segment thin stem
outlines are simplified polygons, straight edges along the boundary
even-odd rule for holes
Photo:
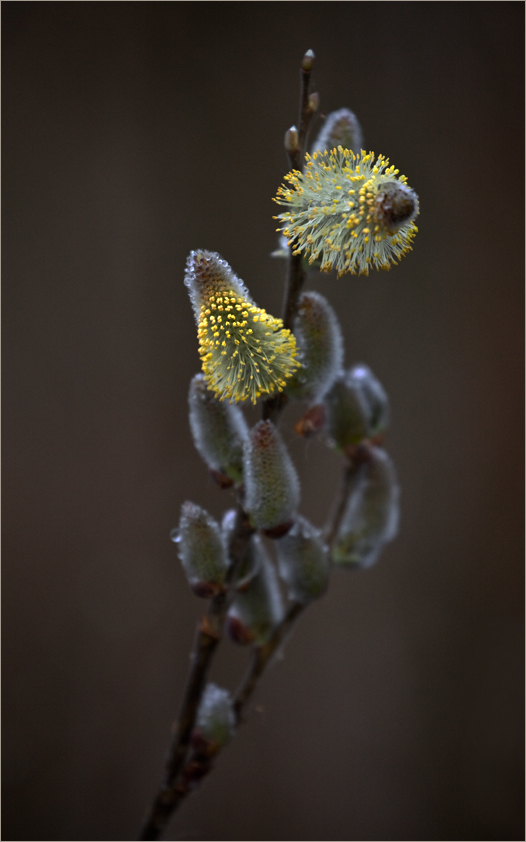
[[[185,761],[202,694],[205,688],[207,679],[213,656],[222,637],[225,618],[234,595],[233,589],[228,587],[236,578],[248,540],[253,531],[241,506],[238,501],[236,524],[229,549],[231,562],[227,576],[225,590],[212,598],[207,612],[198,625],[191,660],[191,664],[175,730],[168,754],[163,781],[142,830],[139,840],[153,840],[159,838],[178,801],[177,780]]]
[[[299,169],[303,167],[305,148],[310,122],[314,113],[313,109],[309,104],[309,99],[311,75],[314,58],[312,51],[308,51],[303,58],[301,70],[301,86],[299,110],[299,121],[298,142],[295,148],[287,150],[290,169]],[[284,329],[292,330],[297,310],[299,297],[305,280],[302,255],[291,254],[289,258],[288,269],[282,316]],[[263,402],[262,413],[263,420],[271,420],[276,424],[288,401],[288,397],[281,392],[277,395],[269,398]]]
[[[242,713],[257,684],[267,667],[273,656],[284,642],[306,606],[300,603],[292,603],[289,608],[287,614],[274,631],[270,639],[266,644],[253,647],[249,667],[246,674],[239,687],[234,698],[234,710],[238,725],[242,720]]]
[[[332,545],[336,536],[344,514],[351,488],[353,479],[356,473],[357,468],[354,463],[348,462],[344,468],[341,486],[333,506],[333,512],[326,524],[323,531],[324,538],[330,550],[332,549]]]

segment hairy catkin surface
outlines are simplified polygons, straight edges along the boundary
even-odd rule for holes
[[[245,506],[254,525],[260,529],[272,529],[288,521],[296,512],[300,498],[300,484],[295,468],[278,431],[271,421],[261,421],[253,427],[245,444],[244,456]]]

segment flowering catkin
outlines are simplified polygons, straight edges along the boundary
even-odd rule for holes
[[[261,395],[270,395],[283,390],[288,379],[299,366],[295,340],[291,332],[283,327],[282,321],[271,316],[254,304],[245,285],[234,273],[228,263],[215,253],[201,250],[192,252],[188,258],[185,277],[198,327],[199,349],[205,382],[220,400],[229,399],[232,403],[250,399],[254,404]]]
[[[271,530],[289,521],[296,511],[299,504],[300,494],[300,486],[298,476],[281,436],[272,421],[259,421],[251,430],[244,449],[245,508],[253,525],[259,529]]]
[[[248,434],[248,428],[242,412],[238,407],[227,402],[220,402],[208,388],[202,374],[196,374],[191,382],[189,393],[189,420],[195,446],[203,459],[211,469],[223,473],[236,483],[241,483],[242,477],[243,442]]]
[[[329,575],[329,567],[328,548],[323,544],[321,531],[314,528],[304,517],[298,516],[291,530],[276,543],[276,549],[279,574],[288,587],[288,595],[291,600],[301,603],[306,604],[323,595],[327,588]]]
[[[353,567],[369,567],[374,564],[384,544],[394,538],[397,532],[399,517],[399,489],[393,464],[390,458],[382,448],[370,447],[368,460],[361,464],[357,472],[337,536],[332,548],[333,560],[339,565]]]
[[[362,150],[358,156],[351,150],[340,147],[307,155],[305,173],[293,169],[285,178],[291,186],[281,185],[274,200],[290,209],[277,216],[294,254],[306,253],[311,264],[321,258],[321,271],[330,272],[334,266],[339,276],[348,272],[354,274],[369,274],[370,268],[389,269],[391,264],[411,249],[411,242],[418,230],[413,220],[420,210],[417,194],[408,187],[406,178],[380,154],[376,159],[374,153]]]
[[[291,379],[287,387],[287,393],[295,397],[308,400],[313,403],[320,402],[331,387],[340,372],[343,361],[343,340],[340,325],[332,307],[326,299],[317,292],[311,291],[302,294],[300,299],[293,329],[298,345],[302,367]]]

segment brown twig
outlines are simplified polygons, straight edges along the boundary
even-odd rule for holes
[[[242,713],[254,690],[259,680],[268,666],[272,658],[277,652],[292,630],[299,617],[305,608],[304,604],[293,602],[290,606],[282,622],[277,626],[268,642],[260,646],[254,646],[251,655],[251,660],[247,672],[238,689],[234,698],[234,710],[237,724],[242,723]]]

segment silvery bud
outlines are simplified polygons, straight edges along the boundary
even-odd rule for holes
[[[272,530],[290,521],[298,508],[300,497],[300,485],[296,471],[280,435],[273,423],[267,420],[258,422],[252,429],[245,443],[244,454],[245,508],[252,523],[257,529]]]
[[[203,749],[203,743],[207,744],[208,753],[214,753],[227,744],[235,732],[235,716],[231,697],[229,692],[213,683],[208,683],[201,699],[196,720],[196,728],[192,738],[194,743],[200,743]]]
[[[344,566],[369,567],[375,563],[384,544],[394,538],[397,532],[399,517],[399,489],[393,464],[390,458],[383,449],[371,446],[368,449],[368,458],[358,468],[340,526],[332,550],[334,563]]]
[[[292,377],[287,386],[287,392],[295,397],[308,400],[314,403],[319,403],[330,389],[341,371],[343,360],[343,340],[340,325],[332,307],[326,299],[317,292],[311,291],[302,294],[300,299],[293,329],[300,353],[301,368]]]
[[[249,583],[254,577],[260,569],[261,559],[260,546],[259,542],[255,541],[253,536],[247,543],[235,585],[238,590],[245,590]],[[233,508],[224,513],[222,521],[222,532],[225,546],[228,547],[236,525],[236,512]]]
[[[178,554],[190,584],[191,588],[196,595],[204,597],[211,597],[223,590],[224,579],[229,565],[227,553],[219,525],[206,511],[194,503],[187,501],[182,506],[179,529],[172,532],[172,540],[178,544]]]
[[[195,447],[210,469],[224,475],[237,484],[242,481],[243,443],[248,433],[248,428],[242,412],[238,406],[219,400],[207,387],[203,374],[196,374],[190,383],[189,398],[190,413],[189,419]]]
[[[328,150],[341,146],[354,152],[359,153],[363,145],[362,131],[358,120],[355,114],[348,109],[343,108],[329,114],[311,150],[312,153],[319,151]]]
[[[293,601],[305,604],[323,595],[327,588],[329,575],[329,566],[328,547],[322,542],[321,532],[313,527],[307,520],[298,515],[292,528],[276,545],[278,567],[280,575],[288,587],[288,596]]]
[[[314,64],[315,56],[314,52],[309,48],[304,55],[302,61],[302,70],[308,72],[312,70]]]
[[[252,580],[246,590],[237,594],[230,608],[227,618],[227,630],[231,638],[239,643],[254,643],[261,645],[267,642],[276,626],[280,623],[284,615],[283,602],[275,570],[266,553],[258,536],[254,536],[251,540],[258,544],[261,561],[259,572]]]
[[[384,389],[368,367],[364,365],[357,365],[341,374],[325,398],[327,417],[326,430],[332,445],[338,450],[343,452],[347,448],[358,443],[364,439],[373,437],[384,431],[387,425],[389,413],[388,399]]]
[[[288,152],[293,152],[299,149],[298,142],[299,137],[298,132],[295,126],[293,126],[287,130],[285,134],[284,143],[285,150]]]

